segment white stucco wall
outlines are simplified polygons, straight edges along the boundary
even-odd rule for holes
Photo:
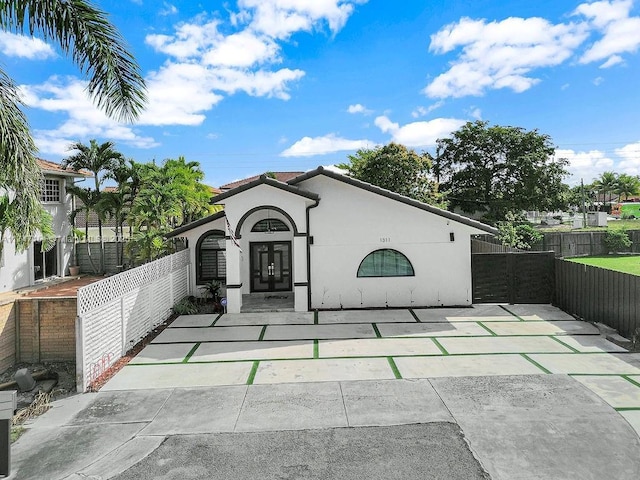
[[[52,227],[57,240],[56,250],[57,276],[65,276],[68,272],[68,268],[73,252],[72,231],[69,216],[72,210],[72,196],[66,192],[66,185],[72,182],[73,178],[44,175],[48,178],[59,178],[61,182],[61,202],[43,203],[43,207],[52,215]],[[33,262],[34,248],[33,242],[25,251],[16,251],[11,236],[7,234],[4,245],[3,259],[0,263],[0,292],[13,291],[34,284]],[[41,238],[34,238],[35,242]]]
[[[318,175],[301,183],[300,187],[319,194],[321,198],[319,206],[310,210],[310,234],[314,240],[311,249],[311,274],[312,308],[404,307],[469,305],[472,301],[471,276],[470,234],[484,233],[474,228],[341,182],[322,175]],[[404,254],[412,263],[415,273],[414,277],[357,278],[357,270],[362,260],[371,252],[385,248],[394,249]],[[450,241],[450,233],[454,233],[455,241]]]

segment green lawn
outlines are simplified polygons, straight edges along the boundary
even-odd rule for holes
[[[555,226],[543,226],[538,228],[542,232],[561,232],[572,231],[576,232],[593,231],[603,231],[609,228],[616,228],[628,230],[640,230],[640,219],[627,220],[612,220],[608,222],[608,227],[588,227],[580,229],[573,229],[570,224],[563,224]]]
[[[602,256],[570,258],[567,260],[588,265],[595,266],[621,272],[640,276],[640,255],[606,255]]]

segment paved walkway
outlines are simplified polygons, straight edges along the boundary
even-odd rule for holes
[[[14,479],[43,478],[54,480],[150,478],[214,478],[213,469],[227,478],[361,478],[364,471],[368,478],[422,478],[425,471],[435,471],[433,478],[478,478],[507,479],[640,479],[640,354],[629,353],[602,338],[596,328],[549,306],[484,306],[467,309],[434,309],[180,316],[98,393],[77,396],[58,403],[30,426],[31,430],[14,445]],[[375,452],[364,470],[354,469],[354,462],[364,461],[371,450]],[[438,442],[417,441],[435,435]],[[454,476],[451,464],[462,467]],[[399,451],[407,452],[398,463]]]
[[[569,374],[618,410],[640,433],[640,354],[632,354],[603,338],[595,326],[575,319],[557,308],[546,305],[478,305],[473,308],[396,310],[246,313],[219,315],[192,315],[179,317],[132,361],[103,387],[103,391],[163,388],[365,380],[407,379],[498,375]]]

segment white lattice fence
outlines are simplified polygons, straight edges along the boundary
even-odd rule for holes
[[[85,391],[90,383],[99,376],[153,329],[169,317],[174,304],[189,294],[189,249],[110,277],[79,289],[77,298],[78,318],[76,328],[76,370],[78,391]]]

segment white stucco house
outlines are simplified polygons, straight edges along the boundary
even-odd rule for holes
[[[213,203],[224,205],[223,211],[176,229],[168,236],[186,238],[190,248],[192,266],[191,291],[197,294],[199,286],[211,280],[220,280],[226,287],[227,309],[230,313],[239,312],[247,295],[275,295],[282,291],[294,297],[293,307],[297,311],[320,309],[447,306],[469,306],[472,302],[471,235],[497,232],[494,228],[477,221],[420,202],[320,167],[285,182],[264,175],[214,197]]]
[[[50,277],[63,277],[68,270],[73,251],[72,226],[69,220],[69,215],[74,208],[72,195],[67,192],[66,187],[73,184],[75,180],[90,177],[92,173],[62,168],[59,164],[38,158],[38,162],[43,174],[43,186],[41,194],[41,201],[44,207],[51,215],[53,219],[53,228],[56,238],[56,243],[48,252],[42,252],[42,239],[35,238],[27,249],[23,251],[16,251],[15,246],[9,235],[5,238],[2,255],[0,259],[0,293],[14,290],[29,286]]]

